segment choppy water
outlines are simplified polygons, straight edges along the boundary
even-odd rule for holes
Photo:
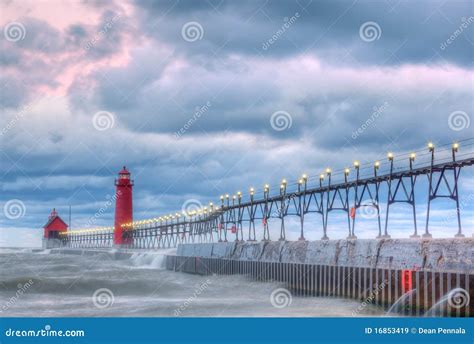
[[[86,256],[50,254],[49,251],[37,252],[27,249],[0,249],[0,316],[198,316],[300,316],[304,317],[327,316],[369,316],[384,315],[382,308],[368,304],[362,305],[358,301],[339,298],[328,298],[291,296],[291,303],[285,302],[286,307],[278,308],[271,304],[271,293],[285,285],[254,281],[245,276],[201,276],[169,271],[162,268],[163,254],[137,254],[131,258],[120,260],[113,260],[104,255]]]

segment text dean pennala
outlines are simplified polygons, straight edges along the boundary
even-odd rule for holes
[[[365,334],[389,334],[387,335],[394,334],[419,334],[423,335],[438,334],[466,334],[466,330],[462,327],[454,328],[445,328],[441,327],[435,328],[424,328],[420,327],[416,328],[415,327],[411,328],[405,327],[385,327],[369,328],[371,327],[363,329]]]

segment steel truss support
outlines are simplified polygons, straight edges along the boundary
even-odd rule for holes
[[[457,148],[452,150],[452,165],[445,165],[438,167],[434,167],[434,146],[431,150],[431,161],[428,177],[428,190],[427,213],[425,231],[422,237],[429,238],[433,237],[429,231],[429,226],[431,203],[435,198],[445,198],[453,200],[456,206],[456,215],[458,227],[458,231],[455,236],[461,238],[466,236],[462,232],[459,199],[459,189],[458,184],[462,165],[456,164],[456,158]],[[442,186],[446,189],[447,193],[442,193]],[[452,175],[451,183],[448,175],[452,174]]]

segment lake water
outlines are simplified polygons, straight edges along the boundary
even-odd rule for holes
[[[255,281],[246,276],[202,276],[164,270],[163,264],[166,251],[135,255],[128,259],[114,260],[106,255],[85,256],[52,254],[47,250],[43,251],[28,249],[4,248],[0,250],[0,316],[35,316],[42,317],[95,316],[99,317],[106,316],[131,317],[141,316],[152,317],[156,316],[221,317],[249,316],[254,317],[298,317],[379,316],[386,313],[381,307],[349,299],[297,296],[287,292],[282,284]]]

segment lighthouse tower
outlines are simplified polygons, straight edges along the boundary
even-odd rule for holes
[[[122,225],[133,221],[132,194],[133,181],[130,178],[130,172],[125,167],[119,172],[118,179],[115,180],[116,192],[115,198],[116,202],[115,211],[114,236],[114,245],[126,245],[132,243],[132,237],[130,236],[123,230]]]

